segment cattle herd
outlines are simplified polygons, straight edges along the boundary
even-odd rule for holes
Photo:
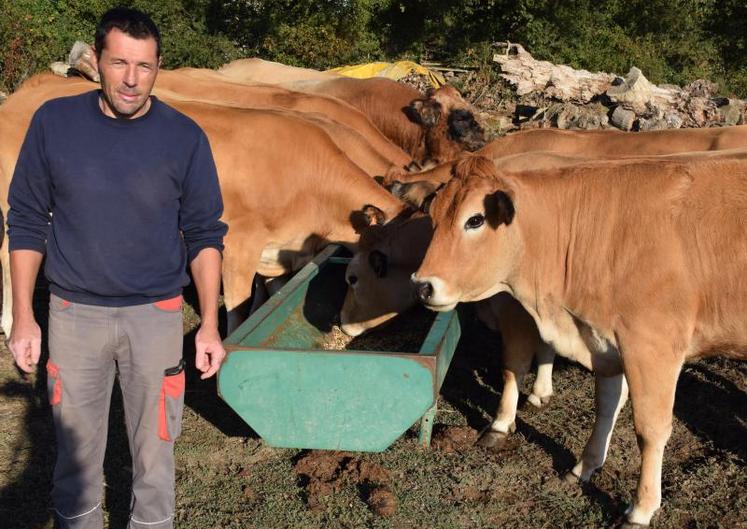
[[[502,334],[504,390],[493,422],[484,431],[477,443],[493,447],[513,432],[521,382],[535,357],[539,371],[529,401],[540,407],[552,396],[552,363],[555,352],[578,362],[594,373],[596,417],[586,448],[566,479],[586,481],[604,463],[617,415],[630,395],[641,456],[639,487],[626,517],[626,526],[647,526],[661,503],[661,472],[664,447],[670,434],[676,381],[685,360],[718,354],[744,359],[747,354],[747,126],[643,132],[531,130],[487,142],[469,104],[449,85],[425,94],[387,79],[355,79],[248,58],[216,70],[186,69],[160,72],[153,94],[195,120],[206,132],[213,150],[225,203],[224,299],[231,329],[247,315],[255,274],[275,278],[298,270],[326,244],[340,243],[354,252],[345,277],[349,288],[341,314],[342,331],[357,336],[421,302],[433,310],[450,310],[459,302],[476,302],[478,318]],[[0,106],[0,206],[7,217],[7,191],[23,138],[34,111],[48,99],[96,89],[92,81],[41,74],[28,80]],[[4,292],[10,293],[8,242],[5,237],[0,252]],[[1,324],[7,336],[11,326],[11,296],[4,295]]]

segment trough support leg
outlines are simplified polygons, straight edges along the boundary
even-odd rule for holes
[[[429,448],[430,446],[432,430],[435,417],[437,410],[437,403],[434,404],[423,416],[421,420],[419,435],[419,444],[425,448]]]

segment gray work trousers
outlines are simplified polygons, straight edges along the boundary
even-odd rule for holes
[[[174,440],[180,435],[184,393],[184,371],[174,368],[182,365],[182,329],[181,296],[158,303],[125,307],[107,307],[70,303],[53,294],[50,299],[48,385],[57,441],[57,459],[54,472],[52,496],[58,526],[63,529],[102,529],[103,464],[107,439],[109,409],[115,374],[118,373],[124,405],[126,427],[132,459],[132,494],[129,528],[134,529],[172,529],[175,498]]]

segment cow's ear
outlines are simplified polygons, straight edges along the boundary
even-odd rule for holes
[[[409,119],[414,122],[428,128],[435,126],[439,121],[442,111],[442,107],[440,103],[431,99],[416,99],[405,108],[405,112]]]
[[[373,205],[365,205],[362,210],[353,212],[350,217],[351,223],[356,232],[360,233],[367,228],[373,225],[383,225],[386,221],[386,217],[383,211],[379,208]]]
[[[370,252],[368,261],[373,270],[378,278],[383,278],[387,276],[388,259],[385,254],[378,250],[373,250],[375,251]]]
[[[363,207],[362,211],[365,216],[369,226],[373,224],[380,225],[385,224],[386,220],[386,215],[381,209],[376,206],[368,204]]]
[[[502,224],[510,225],[513,220],[515,213],[514,204],[512,198],[505,191],[499,190],[491,194],[485,196],[484,203],[486,214],[486,218],[490,226],[495,229]]]

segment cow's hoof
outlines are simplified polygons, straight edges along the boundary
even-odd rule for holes
[[[505,446],[510,434],[487,429],[480,436],[476,442],[476,445],[485,448],[496,450],[500,450]]]
[[[516,430],[516,426],[513,422],[509,427],[509,433],[492,430],[489,425],[481,432],[479,437],[475,444],[476,445],[494,452],[503,452],[515,450],[522,444],[522,437],[517,435],[512,435]]]
[[[627,508],[625,513],[617,517],[614,521],[609,524],[609,529],[644,529],[649,527],[649,525],[635,523],[628,521],[627,515],[631,508]]]
[[[552,395],[545,396],[541,397],[532,393],[528,396],[527,401],[529,403],[535,408],[542,408],[546,406],[550,402]]]
[[[562,480],[566,483],[571,484],[577,484],[581,483],[581,478],[573,473],[572,471],[569,471],[562,476]]]

